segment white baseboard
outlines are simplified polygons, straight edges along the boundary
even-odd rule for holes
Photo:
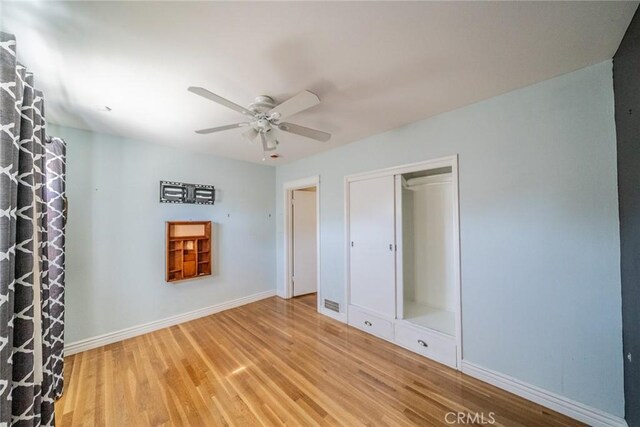
[[[279,288],[276,292],[276,296],[281,297],[279,298],[287,299],[287,298],[283,290],[279,290]]]
[[[275,290],[269,290],[214,305],[189,312],[173,316],[144,324],[131,327],[67,344],[65,344],[64,351],[65,356],[74,354],[144,334],[206,316],[226,310],[244,305],[274,296],[276,294]]]
[[[338,313],[334,311],[326,309],[327,308],[321,307],[320,306],[319,313],[334,319],[343,323],[347,323],[347,317],[346,313],[342,313],[342,312]]]
[[[533,385],[528,384],[506,375],[491,370],[463,360],[462,363],[462,372],[468,375],[548,408],[563,414],[594,427],[627,426],[626,421],[623,419],[605,412]]]

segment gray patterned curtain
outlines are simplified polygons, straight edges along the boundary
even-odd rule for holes
[[[64,144],[56,143],[47,150],[42,93],[34,88],[34,77],[16,60],[16,39],[11,35],[0,32],[0,426],[7,425],[23,426],[54,425],[54,400],[62,390],[62,346],[64,266],[64,208],[60,209],[60,199],[64,204]],[[49,162],[53,171],[61,176],[48,178]],[[49,244],[49,232],[56,243]],[[50,214],[55,221],[51,226],[48,219]],[[56,193],[62,195],[56,200]]]
[[[45,333],[51,343],[51,358],[46,362],[50,363],[45,369],[51,371],[53,378],[54,398],[62,396],[63,385],[64,318],[65,251],[66,199],[65,188],[66,166],[66,144],[62,139],[53,137],[45,146],[46,152],[46,169],[47,183],[46,187],[47,215],[47,235],[48,241],[46,258],[48,262],[48,283],[49,289],[48,308],[48,312],[50,324],[49,333]]]

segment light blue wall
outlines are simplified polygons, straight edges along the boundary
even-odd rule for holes
[[[344,175],[459,153],[461,245],[464,359],[622,417],[623,411],[620,273],[612,65],[609,61],[394,130],[277,168],[276,182],[277,232],[277,265],[283,265],[283,242],[282,182],[320,174],[321,256],[321,296],[344,303]],[[279,267],[277,281],[278,290],[283,289],[283,272]]]
[[[67,145],[67,189],[68,193],[66,319],[66,338],[67,343],[195,310],[275,288],[275,273],[274,168],[173,149],[75,129],[49,126],[47,133],[65,138]],[[164,281],[165,222],[169,220],[210,220],[214,222],[217,276],[170,284]],[[171,180],[215,185],[222,195],[214,206],[159,204],[159,180]]]

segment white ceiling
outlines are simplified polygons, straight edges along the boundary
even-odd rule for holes
[[[245,107],[259,94],[270,95],[280,102],[306,88],[320,96],[322,104],[287,120],[334,134],[330,142],[324,144],[288,134],[280,135],[282,159],[269,164],[284,163],[593,64],[612,58],[639,2],[293,2],[4,2],[0,6],[1,26],[18,37],[18,56],[35,74],[37,85],[44,90],[49,122],[260,163],[262,150],[241,138],[241,128],[203,137],[193,130],[244,121],[239,114],[187,92],[188,85],[202,86]],[[114,109],[110,113],[99,111],[103,105]]]

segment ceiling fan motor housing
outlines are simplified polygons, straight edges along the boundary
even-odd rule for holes
[[[271,97],[264,95],[260,95],[255,98],[254,102],[249,105],[248,109],[256,113],[266,113],[270,110],[276,106],[275,101]]]

